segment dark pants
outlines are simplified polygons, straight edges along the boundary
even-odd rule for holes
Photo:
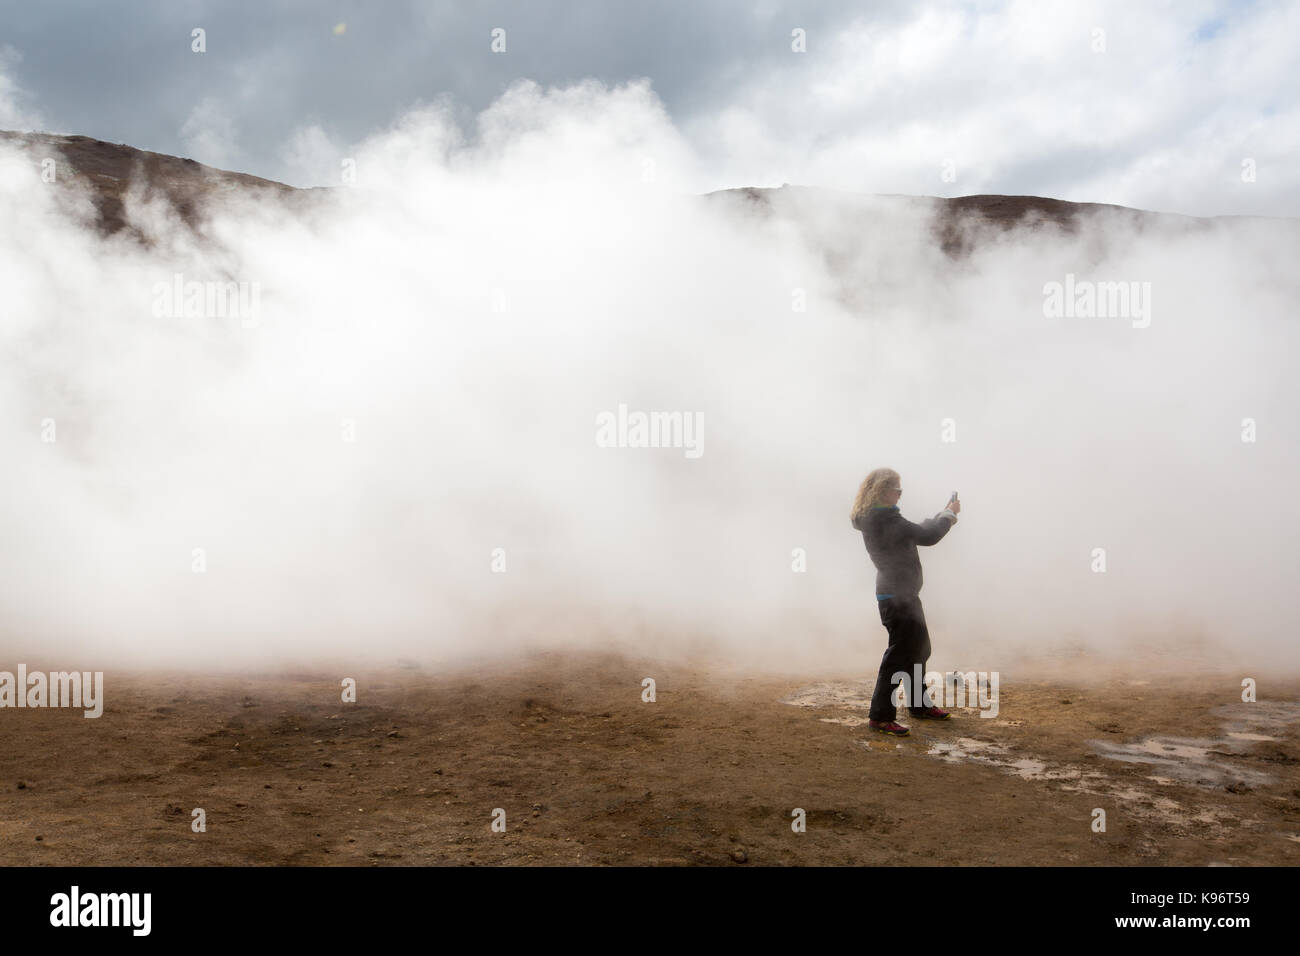
[[[897,672],[907,673],[913,697],[907,702],[909,710],[913,712],[933,705],[923,682],[915,680],[915,666],[919,664],[922,677],[931,651],[931,644],[919,596],[878,599],[880,618],[888,632],[889,640],[876,681],[869,712],[870,719],[881,721],[894,721],[897,715],[893,695],[900,681],[893,679]]]

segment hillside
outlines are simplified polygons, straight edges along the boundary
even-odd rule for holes
[[[124,212],[124,200],[132,182],[144,184],[146,192],[165,197],[189,226],[201,226],[204,206],[236,191],[267,191],[279,197],[303,198],[329,193],[330,187],[301,189],[243,173],[218,169],[187,159],[80,136],[0,131],[0,143],[16,144],[38,168],[42,160],[53,157],[59,162],[57,184],[71,188],[86,187],[93,204],[98,228],[108,236],[129,227]],[[1116,205],[1071,202],[1038,196],[977,195],[949,198],[884,195],[870,196],[786,184],[778,188],[745,187],[711,192],[703,198],[712,203],[736,203],[757,216],[771,214],[784,199],[803,203],[830,200],[851,203],[869,200],[873,213],[915,211],[933,216],[935,240],[949,256],[967,253],[987,227],[1005,231],[1018,225],[1051,226],[1070,234],[1082,216],[1104,215],[1142,227],[1156,224],[1183,227],[1203,226],[1214,220],[1138,210]]]

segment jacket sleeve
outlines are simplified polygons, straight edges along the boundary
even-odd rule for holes
[[[946,535],[956,520],[956,515],[946,510],[937,515],[918,524],[902,519],[902,525],[906,532],[917,545],[924,546],[934,545]]]

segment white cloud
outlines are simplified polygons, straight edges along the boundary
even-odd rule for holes
[[[1087,223],[1078,239],[1018,234],[955,265],[934,248],[924,215],[876,200],[779,194],[780,220],[768,223],[725,213],[682,188],[699,173],[689,147],[646,86],[516,86],[479,117],[477,139],[437,106],[418,110],[356,148],[357,181],[299,216],[264,198],[214,209],[212,249],[163,240],[150,249],[101,240],[60,217],[18,159],[0,175],[0,286],[10,290],[9,321],[0,325],[0,449],[13,491],[1,503],[0,602],[10,660],[25,649],[226,664],[270,657],[308,660],[516,653],[521,646],[591,646],[664,655],[703,649],[782,668],[869,661],[880,653],[872,571],[847,511],[866,470],[886,464],[904,473],[908,517],[934,515],[957,487],[965,504],[960,526],[925,558],[927,607],[941,660],[1005,669],[1078,638],[1105,654],[1205,641],[1233,665],[1296,669],[1296,539],[1282,533],[1300,446],[1292,439],[1297,237],[1276,224],[1242,223],[1174,236]],[[1126,319],[1045,319],[1042,288],[1074,272],[1084,279],[1150,282],[1154,302],[1149,328]],[[597,448],[596,417],[619,408],[703,414],[703,456],[693,461],[674,449]],[[150,299],[175,277],[260,283],[261,316],[255,329],[224,316],[153,315]],[[1092,548],[1108,549],[1108,574],[1090,573]],[[1258,443],[1239,440],[1244,416],[1259,421]],[[791,573],[793,548],[806,549],[808,573]],[[941,420],[952,416],[958,441],[940,442]],[[492,549],[505,548],[507,573],[492,573]],[[40,441],[45,419],[58,423],[58,442]],[[208,570],[192,574],[192,549],[202,547]]]
[[[29,96],[10,75],[22,58],[20,52],[8,45],[0,48],[0,129],[24,131],[41,130],[46,129],[45,123],[40,114],[28,105]]]
[[[216,97],[206,97],[193,108],[181,128],[180,135],[185,145],[189,158],[213,167],[238,170],[242,152],[238,144],[238,133],[235,123],[228,110]]]
[[[347,156],[345,147],[328,134],[320,124],[312,124],[298,128],[292,133],[283,153],[283,161],[292,174],[285,179],[289,184],[297,186],[324,185],[337,185],[340,181],[341,161]]]
[[[1241,9],[1203,2],[1161,6],[1106,1],[1092,4],[916,5],[910,20],[897,24],[861,20],[830,36],[810,36],[807,54],[790,53],[768,71],[753,73],[712,110],[691,117],[684,126],[717,183],[773,184],[785,181],[879,193],[957,195],[981,192],[1028,193],[1205,215],[1239,213],[1300,215],[1300,171],[1292,161],[1300,143],[1300,111],[1293,38],[1300,33],[1300,4],[1286,3]],[[1245,185],[1238,174],[1243,157],[1257,159],[1259,181]],[[938,172],[945,157],[957,159],[958,181],[943,182]],[[1222,17],[1223,27],[1209,39],[1198,38],[1198,26]],[[1094,28],[1105,30],[1105,52],[1093,52]]]

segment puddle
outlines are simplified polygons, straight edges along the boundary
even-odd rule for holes
[[[1285,732],[1300,723],[1300,704],[1293,702],[1256,702],[1222,706],[1211,712],[1224,723],[1224,737],[1213,738],[1152,737],[1129,743],[1118,744],[1105,741],[1091,741],[1093,748],[1104,757],[1122,762],[1149,765],[1159,771],[1158,783],[1170,778],[1183,782],[1216,789],[1228,784],[1257,785],[1272,782],[1274,775],[1247,765],[1255,744],[1277,741],[1279,736],[1261,731]]]
[[[799,689],[780,701],[785,704],[807,707],[831,707],[835,706],[868,709],[875,682],[824,682]]]
[[[1211,810],[1196,810],[1173,799],[1137,787],[1117,783],[1096,772],[1086,772],[1078,783],[1061,783],[1062,790],[1094,795],[1099,798],[1124,804],[1127,812],[1142,818],[1180,826],[1218,826],[1226,822],[1239,826],[1255,822],[1232,812]]]
[[[778,701],[784,704],[805,707],[838,707],[865,710],[869,708],[874,686],[874,681],[830,681],[813,684],[794,691]],[[968,683],[966,694],[956,693],[958,704],[947,702],[951,696],[947,690],[935,690],[936,702],[950,710],[957,711],[967,710],[978,711],[978,692],[973,683]],[[983,679],[984,700],[988,703],[988,681]],[[1010,721],[1010,725],[1021,725],[1023,721]]]
[[[949,741],[940,741],[933,744],[927,753],[949,762],[954,762],[967,759],[976,759],[989,760],[993,754],[1005,753],[1006,747],[1000,744],[964,737],[959,737]]]
[[[1223,736],[1201,737],[1149,737],[1126,743],[1098,740],[1083,742],[1106,761],[1146,767],[1149,771],[1141,777],[1114,777],[1100,769],[1067,763],[1055,764],[1020,751],[1012,744],[966,736],[937,739],[921,736],[929,745],[925,756],[946,763],[967,763],[989,767],[1024,780],[1050,782],[1067,791],[1090,794],[1124,804],[1127,813],[1161,822],[1184,826],[1251,825],[1239,812],[1182,804],[1160,792],[1161,788],[1188,784],[1213,790],[1243,786],[1247,788],[1273,781],[1274,775],[1255,768],[1260,746],[1280,742],[1300,728],[1300,702],[1261,702],[1227,704],[1212,711],[1211,726]],[[837,708],[848,713],[817,719],[850,727],[866,725],[873,681],[822,682],[795,691],[780,702],[796,706]],[[902,742],[858,741],[870,750],[903,751]],[[980,727],[1020,726],[1023,721],[1001,718]],[[1285,837],[1300,843],[1300,836]]]
[[[1117,744],[1104,741],[1093,741],[1092,745],[1103,757],[1122,762],[1149,765],[1159,770],[1163,776],[1187,783],[1216,788],[1230,782],[1257,784],[1272,780],[1271,774],[1219,758],[1240,756],[1249,749],[1249,742],[1226,740],[1155,737],[1124,744]]]
[[[1028,780],[1064,780],[1081,778],[1082,770],[1073,767],[1051,768],[1046,762],[1033,757],[1014,757],[1009,755],[1008,748],[1002,744],[965,737],[959,737],[951,740],[934,742],[927,751],[927,755],[949,763],[970,762],[992,767]]]
[[[1300,725],[1300,703],[1284,701],[1262,701],[1253,703],[1240,702],[1218,708],[1213,712],[1224,721],[1225,731],[1229,733],[1248,733],[1284,736]]]
[[[868,723],[868,717],[863,717],[847,716],[836,718],[818,718],[822,722],[839,724],[851,727],[861,726]]]

